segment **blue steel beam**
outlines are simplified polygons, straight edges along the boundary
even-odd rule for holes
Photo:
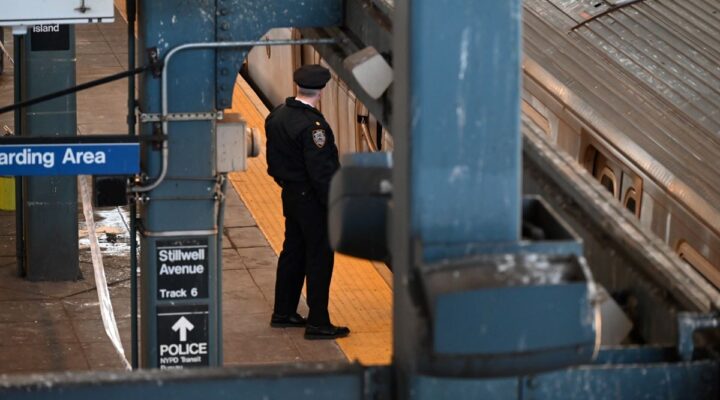
[[[387,374],[384,368],[363,369],[355,365],[339,365],[300,364],[289,366],[216,369],[188,371],[147,371],[111,373],[88,373],[71,376],[65,375],[34,376],[30,379],[14,376],[0,377],[0,398],[10,400],[57,400],[70,399],[77,400],[92,399],[115,400],[140,399],[207,400],[253,399],[272,400],[276,399],[339,400],[382,399],[387,396],[377,397],[384,389],[375,382],[376,376]]]
[[[480,399],[568,400],[591,399],[595,400],[648,399],[715,399],[720,391],[718,363],[701,361],[690,363],[665,363],[618,365],[586,366],[527,377],[517,377],[493,379],[472,379],[452,377],[441,377],[419,376],[412,378],[413,398],[418,400],[433,399]]]
[[[208,400],[241,399],[374,399],[404,398],[390,393],[390,369],[386,367],[361,368],[355,365],[305,365],[217,369],[198,371],[156,371],[88,373],[72,375],[34,375],[30,378],[10,375],[0,377],[0,398],[8,400],[31,400],[96,399],[110,400],[171,398],[179,400],[200,398]],[[590,398],[599,400],[638,399],[715,399],[720,391],[718,363],[705,361],[685,363],[669,363],[655,362],[641,365],[633,362],[623,365],[591,365],[527,377],[513,377],[493,379],[470,379],[463,377],[436,377],[420,375],[410,378],[413,399],[478,399],[573,400]]]
[[[553,372],[523,379],[523,399],[532,400],[568,400],[585,399],[602,400],[635,399],[716,399],[720,393],[719,368],[716,361],[700,361],[691,363],[663,363],[653,364],[590,366]]]

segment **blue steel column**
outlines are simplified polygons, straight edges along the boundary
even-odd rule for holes
[[[23,177],[17,175],[15,178],[16,230],[16,257],[19,276],[25,276],[26,272],[25,263],[25,248],[23,204]],[[19,103],[23,100],[22,91],[22,86],[24,71],[24,65],[23,61],[25,40],[23,35],[13,35],[14,65],[14,99],[15,103]],[[23,110],[19,108],[14,111],[14,127],[15,135],[19,136],[23,135]]]
[[[186,231],[190,230],[211,231],[215,226],[215,202],[213,198],[215,182],[214,147],[214,121],[170,122],[167,134],[170,151],[167,178],[161,185],[147,194],[150,199],[141,209],[141,222],[144,232]],[[144,65],[149,62],[146,49],[156,47],[161,57],[178,45],[193,42],[211,42],[215,40],[215,9],[209,2],[141,1],[138,6],[139,40]],[[210,50],[200,50],[190,53],[178,54],[169,69],[169,107],[172,112],[212,112],[216,110],[214,98],[215,68],[215,53]],[[156,314],[159,303],[172,306],[171,300],[157,301],[157,241],[185,238],[161,238],[142,236],[141,243],[141,367],[158,367]],[[160,113],[160,80],[147,73],[141,78],[139,107],[143,113]],[[143,170],[153,179],[159,175],[161,163],[160,152],[150,148],[144,155]],[[213,234],[197,238],[207,241],[208,282],[214,282],[217,271],[215,258],[216,238]],[[217,353],[212,350],[217,348],[218,333],[211,329],[208,339],[209,365],[218,365]],[[212,326],[220,313],[214,306],[214,302],[209,302],[208,326]],[[140,126],[140,135],[152,135],[156,125],[145,123]],[[214,285],[209,285],[206,303],[215,296]],[[182,304],[193,304],[190,299]]]
[[[515,242],[519,239],[521,200],[521,142],[519,133],[520,49],[519,31],[520,1],[447,1],[411,1],[410,48],[410,101],[411,141],[411,223],[414,235],[425,247],[486,242]]]
[[[408,378],[418,371],[424,349],[422,341],[429,336],[419,299],[412,294],[418,292],[417,270],[423,262],[459,257],[454,250],[480,243],[500,243],[517,242],[520,237],[521,208],[521,141],[519,130],[520,54],[521,1],[469,0],[395,1],[394,27],[394,66],[395,74],[392,131],[395,137],[395,157],[392,225],[394,281],[394,358],[398,373],[400,396],[405,397],[409,393]]]
[[[79,266],[77,197],[77,179],[73,176],[23,177],[23,204],[16,204],[18,211],[22,208],[25,231],[25,271],[28,280],[74,280],[81,277]],[[65,39],[57,41],[32,35],[32,27],[24,37],[25,45],[24,49],[25,75],[23,93],[24,98],[31,98],[74,86],[76,81],[75,35],[73,26],[53,25],[61,31],[56,35],[51,33],[42,35],[62,36],[66,34]],[[34,137],[49,137],[72,136],[77,135],[76,94],[72,94],[31,106],[21,111],[24,115],[22,135]]]

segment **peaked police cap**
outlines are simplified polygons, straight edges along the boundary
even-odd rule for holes
[[[321,89],[324,87],[331,77],[330,71],[326,68],[317,64],[313,64],[309,65],[305,65],[297,69],[294,73],[293,77],[294,81],[298,86],[309,89]]]

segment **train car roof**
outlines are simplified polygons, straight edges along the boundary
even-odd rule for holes
[[[703,0],[668,1],[646,0],[524,0],[524,27],[525,72],[551,89],[551,93],[591,126],[599,127],[598,132],[615,145],[627,160],[643,171],[681,202],[686,204],[716,231],[720,232],[719,204],[720,192],[720,3]]]

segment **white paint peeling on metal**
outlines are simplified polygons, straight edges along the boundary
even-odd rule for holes
[[[412,131],[414,131],[418,128],[421,121],[421,114],[422,116],[421,108],[418,104],[418,100],[413,97],[413,100],[411,101],[412,107],[413,113],[412,111],[412,116],[411,125]]]
[[[464,132],[466,124],[466,109],[465,98],[462,94],[458,94],[458,103],[456,107],[456,112],[458,131],[458,135],[460,136],[461,140],[459,144],[462,146],[462,137],[464,136]]]
[[[470,168],[466,165],[459,165],[452,168],[449,178],[449,183],[461,182],[465,182],[469,176]]]
[[[472,31],[470,27],[464,27],[460,44],[459,55],[460,53],[458,79],[456,112],[458,132],[460,139],[459,145],[463,148],[463,139],[466,123],[466,107],[464,91],[466,90],[464,81],[466,76],[466,72],[468,67],[470,41]]]
[[[214,23],[214,14],[209,13],[203,8],[199,8],[199,11],[201,15],[201,17],[205,23]]]
[[[458,77],[459,81],[464,81],[467,68],[468,64],[469,51],[470,37],[471,31],[470,27],[464,27],[460,44],[460,69]]]

